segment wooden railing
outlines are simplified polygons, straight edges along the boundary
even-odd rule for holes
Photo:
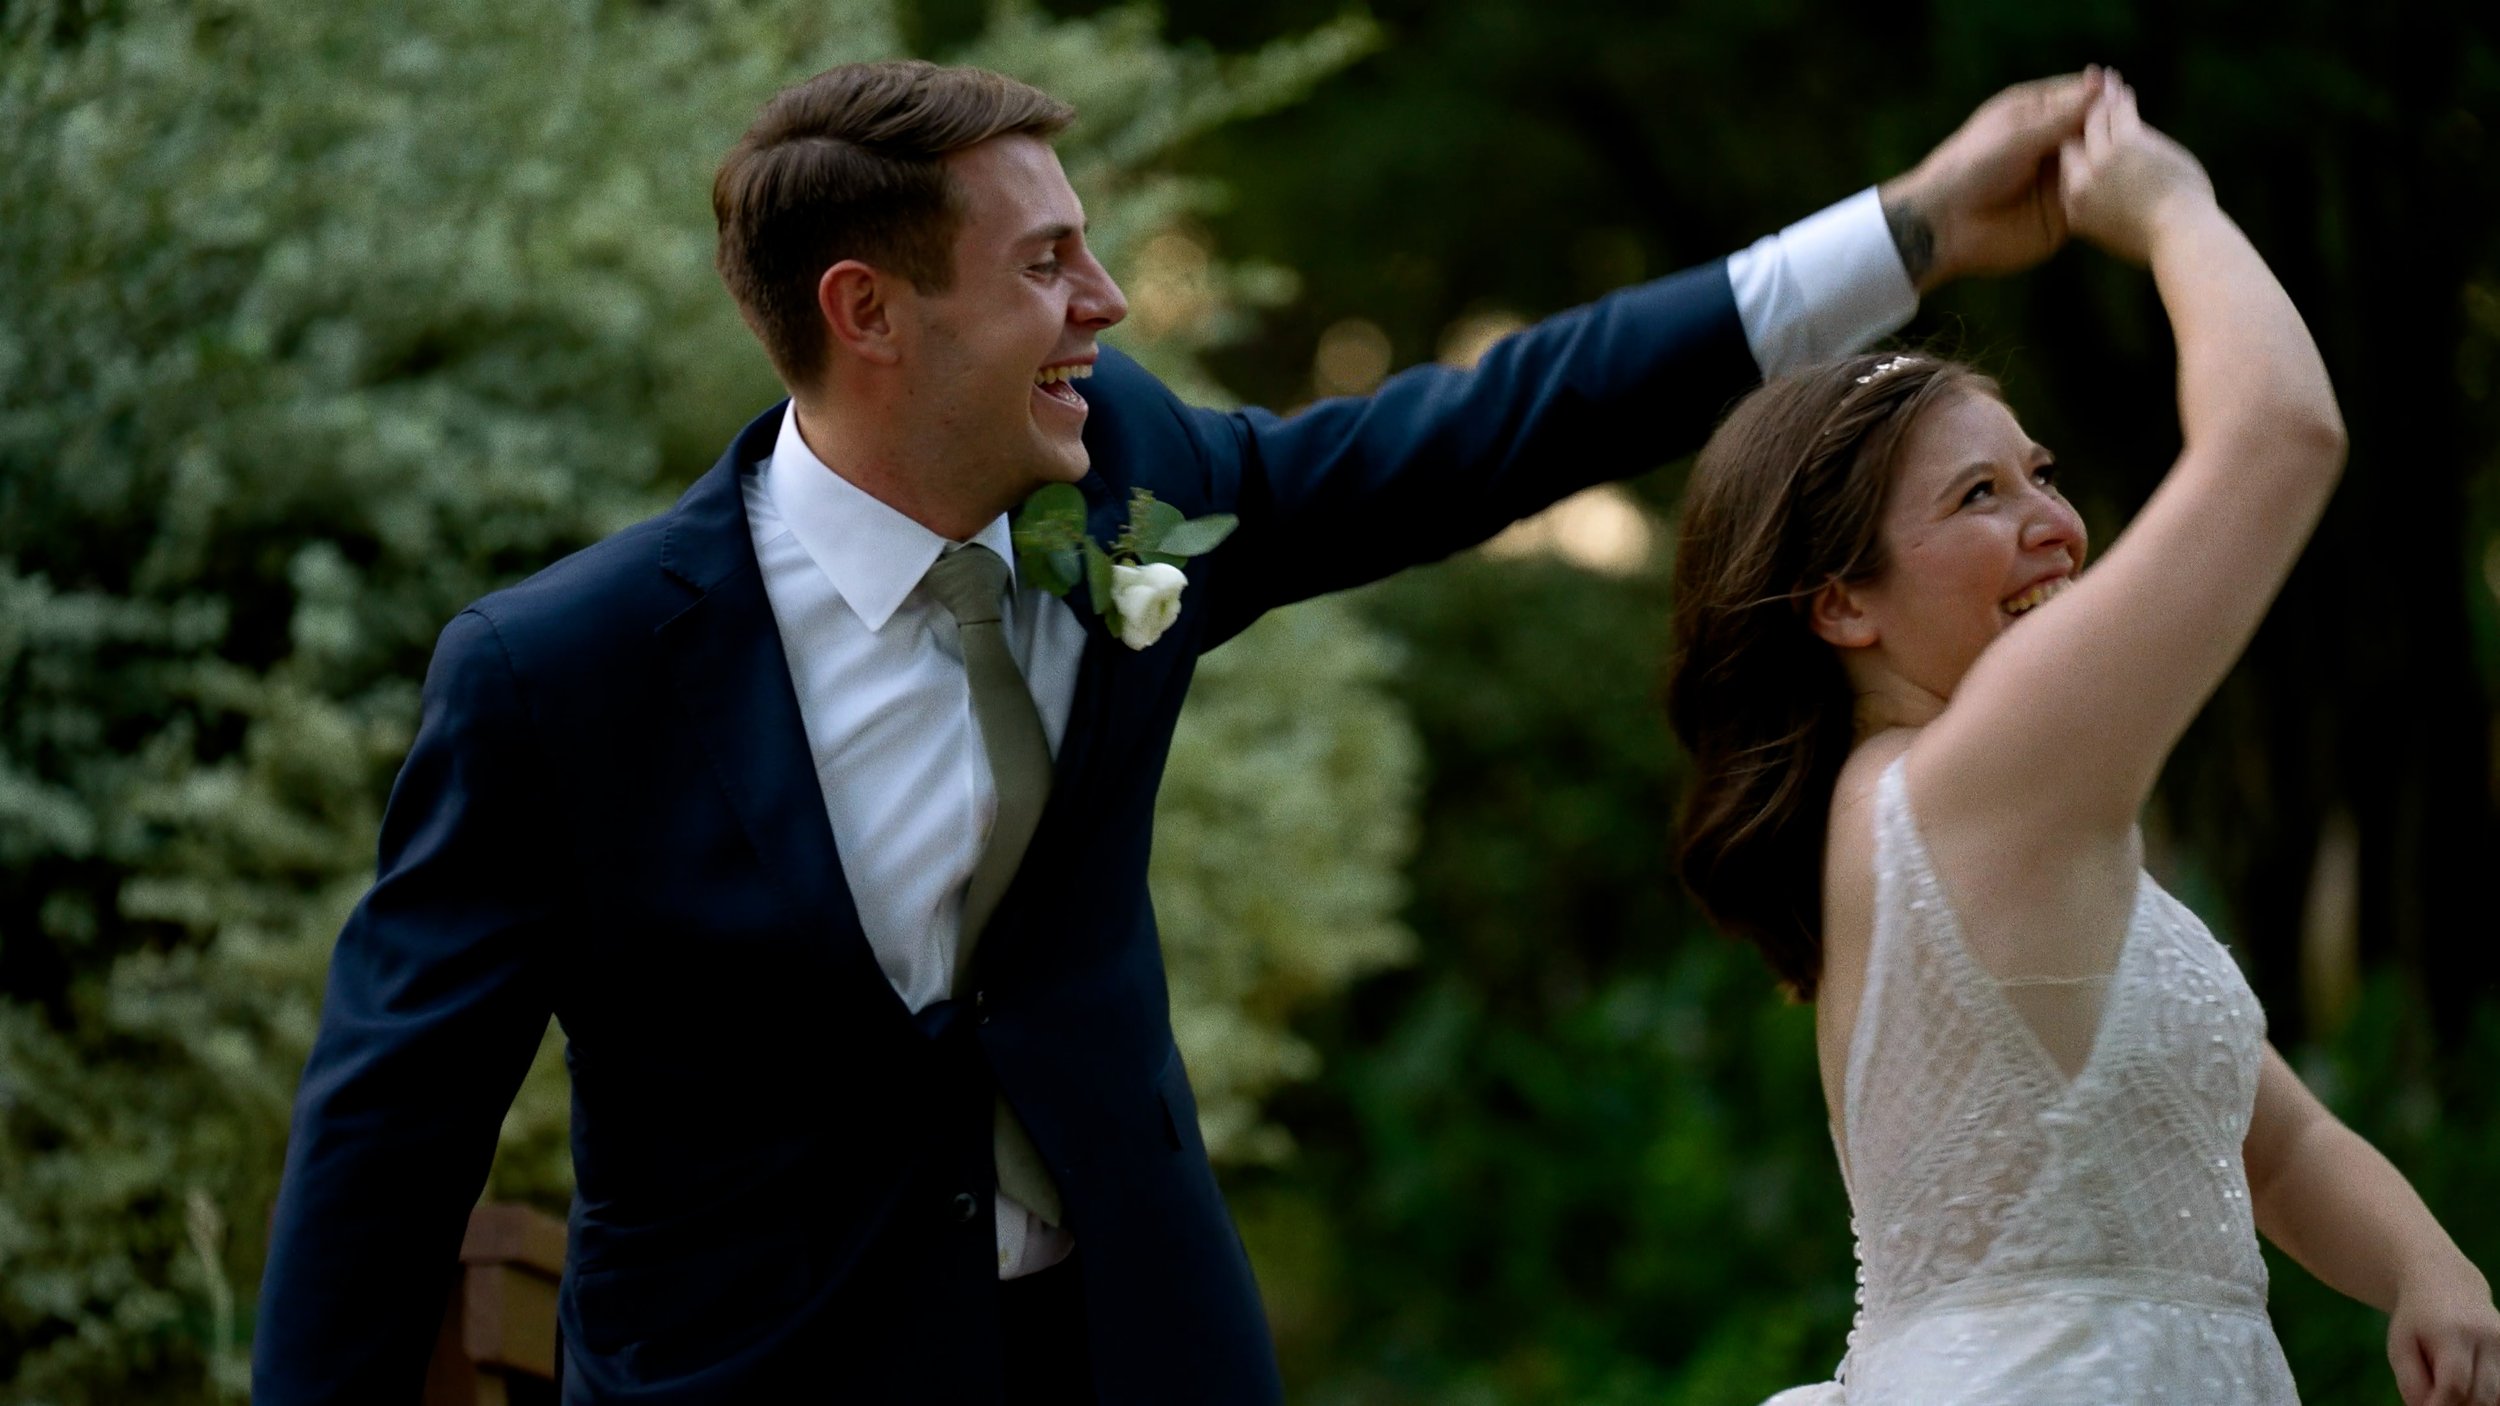
[[[473,1212],[460,1253],[461,1272],[450,1297],[425,1387],[424,1406],[555,1406],[558,1347],[556,1297],[564,1259],[566,1232],[562,1221],[523,1206],[485,1204]]]

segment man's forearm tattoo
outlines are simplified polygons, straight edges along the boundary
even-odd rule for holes
[[[1905,269],[1913,285],[1922,285],[1933,267],[1935,238],[1932,226],[1924,214],[1908,202],[1886,202],[1883,207],[1884,217]]]

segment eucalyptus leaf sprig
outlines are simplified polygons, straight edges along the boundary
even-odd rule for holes
[[[1214,514],[1192,519],[1143,488],[1133,489],[1128,520],[1108,549],[1086,534],[1086,501],[1074,485],[1052,484],[1036,492],[1018,512],[1011,527],[1021,582],[1062,597],[1083,581],[1093,608],[1131,648],[1146,648],[1177,618],[1180,592],[1187,581],[1178,568],[1186,559],[1208,552],[1227,538],[1239,523],[1233,514]]]

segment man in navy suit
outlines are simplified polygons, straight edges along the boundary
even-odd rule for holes
[[[459,1240],[510,1099],[552,1012],[567,1034],[577,1186],[561,1305],[565,1402],[1274,1403],[1281,1391],[1255,1285],[1209,1166],[1176,1046],[1145,877],[1155,789],[1196,658],[1274,607],[1455,552],[1574,490],[1681,454],[1766,370],[1842,351],[1905,321],[1920,289],[1958,273],[2028,266],[2063,240],[2043,165],[2078,122],[2096,77],[2053,79],[2000,94],[1914,171],[1720,261],[1557,316],[1494,347],[1472,371],[1425,367],[1292,417],[1193,410],[1097,338],[1126,313],[1049,143],[1071,110],[996,74],[901,63],[841,67],[777,95],[718,172],[719,269],[792,395],[754,420],[672,510],[474,604],[444,630],[427,681],[422,726],[388,805],[375,884],[344,928],[296,1111],[255,1345],[256,1400],[364,1405],[415,1400]],[[1112,633],[1079,589],[1065,602],[1014,579],[1005,515],[1047,483],[1075,484],[1108,543],[1138,487],[1190,515],[1237,514],[1236,534],[1189,565],[1178,621],[1142,649]]]

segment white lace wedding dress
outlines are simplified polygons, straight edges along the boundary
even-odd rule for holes
[[[2088,1000],[2071,1079],[2008,989],[1967,948],[1916,828],[1897,760],[1880,779],[1876,807],[1876,917],[1867,977],[1844,1074],[1844,1157],[1860,1264],[1859,1314],[1836,1382],[1784,1392],[1765,1406],[2074,1406],[2166,1402],[2213,1406],[2292,1406],[2296,1390],[2265,1310],[2266,1284],[2241,1155],[2260,1063],[2265,1018],[2234,963],[2198,918],[2144,875],[2104,999]]]

